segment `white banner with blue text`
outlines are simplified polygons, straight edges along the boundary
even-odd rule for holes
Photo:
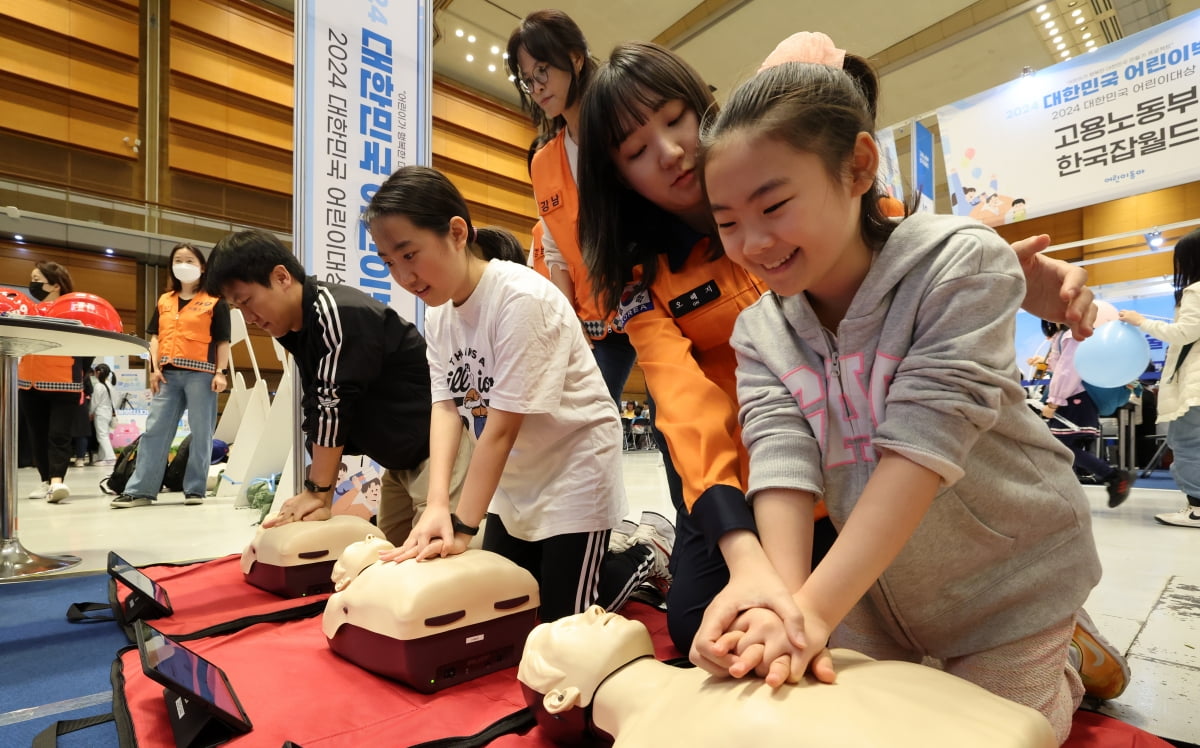
[[[1197,64],[1200,60],[1200,11],[1196,11],[938,110],[937,114],[952,208],[957,215],[971,216],[993,226],[1062,211],[1194,181],[1200,173],[1200,138]]]

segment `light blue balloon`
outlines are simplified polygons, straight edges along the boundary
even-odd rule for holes
[[[1074,361],[1075,367],[1082,380],[1097,387],[1120,387],[1137,380],[1146,369],[1150,358],[1150,348],[1145,336],[1138,328],[1127,323],[1114,320],[1099,326],[1092,337],[1080,343],[1076,351]]]
[[[974,167],[971,172],[971,176],[975,179],[979,179],[982,175],[983,171],[981,167]]]

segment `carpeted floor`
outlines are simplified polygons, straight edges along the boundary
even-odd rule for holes
[[[69,623],[66,618],[67,607],[76,602],[99,602],[107,600],[108,574],[93,574],[0,584],[0,664],[0,746],[30,745],[34,736],[52,722],[111,711],[110,667],[118,651],[130,643],[116,622]],[[111,723],[61,738],[60,746],[117,746],[116,730]]]

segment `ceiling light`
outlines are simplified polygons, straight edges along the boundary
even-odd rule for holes
[[[469,62],[473,62],[474,60],[474,55],[472,54],[467,54],[465,59]]]
[[[25,241],[23,235],[19,234],[15,234],[14,237],[15,241],[21,242]]]
[[[1092,47],[1086,50],[1088,51],[1086,52],[1091,53],[1097,51],[1098,48],[1096,47]]]
[[[1044,21],[1050,18],[1050,14],[1051,13],[1045,12],[1040,15],[1040,20]]]
[[[510,74],[507,79],[511,82],[515,82],[515,76]]]
[[[493,44],[490,48],[490,52],[494,55],[500,54],[500,50],[498,46],[494,45]]]
[[[105,254],[110,256],[114,254],[114,250],[111,248],[107,248],[104,250]]]
[[[1040,4],[1035,10],[1035,12],[1041,13],[1041,12],[1045,11],[1047,6],[1044,4]]]
[[[489,72],[495,72],[497,67],[493,64],[489,64],[488,67]]]
[[[1054,21],[1050,21],[1044,24],[1044,28],[1048,29],[1052,29],[1056,25]]]
[[[1065,58],[1069,58],[1070,54],[1070,52],[1066,50],[1065,50],[1061,52],[1061,57]]]
[[[456,29],[455,31],[455,35],[460,38],[464,36],[464,31],[461,29]]]
[[[1091,48],[1095,46],[1095,42],[1094,40],[1090,40],[1086,42],[1085,46],[1089,48]]]
[[[506,52],[504,52],[502,56],[503,59],[507,59],[509,58],[509,54]]]
[[[1055,43],[1058,43],[1062,41],[1062,35],[1058,35],[1054,37],[1052,41]]]
[[[1083,11],[1081,10],[1083,9],[1076,9],[1071,13],[1072,17],[1077,17],[1081,15]]]
[[[475,43],[476,40],[476,36],[472,34],[473,35],[468,35],[467,40],[470,43]]]
[[[1083,39],[1086,40],[1090,39],[1092,35],[1089,31],[1088,33],[1084,33],[1082,36]]]
[[[1084,23],[1085,19],[1081,17],[1077,17],[1075,20],[1075,24],[1078,25]]]
[[[1064,49],[1065,49],[1066,44],[1061,42],[1056,45],[1056,49],[1060,51]]]

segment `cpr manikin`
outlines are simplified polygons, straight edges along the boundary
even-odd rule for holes
[[[363,518],[348,515],[337,515],[325,521],[298,522],[266,529],[260,526],[254,537],[244,550],[241,559],[241,567],[247,582],[285,597],[295,597],[332,591],[330,576],[335,563],[346,547],[380,531]]]
[[[420,691],[430,692],[517,664],[522,643],[535,623],[539,597],[537,583],[529,572],[495,553],[472,548],[451,557],[397,562],[379,560],[380,552],[394,548],[385,538],[369,536],[344,548],[330,574],[335,591],[326,605],[322,627],[332,651],[365,669],[402,682]]]
[[[656,661],[648,632],[642,624],[592,606],[588,611],[535,627],[528,639],[517,675],[543,729],[558,741],[578,740],[585,729],[602,738],[609,736],[621,748],[655,747],[665,745],[737,745],[750,741],[759,746],[889,746],[893,748],[980,745],[996,748],[1056,747],[1057,743],[1048,721],[1037,711],[998,697],[971,683],[930,667],[900,661],[877,661],[848,650],[832,650],[837,683],[824,685],[811,678],[773,690],[760,679],[717,679],[696,668],[681,669]],[[577,730],[575,735],[564,734],[564,728]]]

